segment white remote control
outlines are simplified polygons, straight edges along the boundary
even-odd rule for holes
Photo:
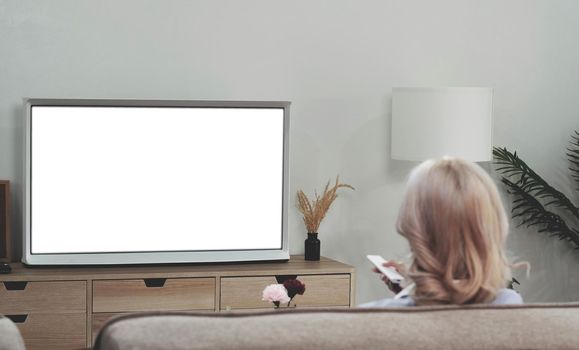
[[[385,259],[378,255],[367,255],[367,257],[377,269],[389,279],[392,283],[399,284],[404,280],[404,277],[393,268],[383,266],[383,263],[387,262]]]

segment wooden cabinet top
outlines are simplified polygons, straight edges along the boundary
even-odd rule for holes
[[[322,274],[354,273],[354,267],[328,258],[322,257],[320,261],[305,261],[302,255],[291,256],[288,262],[247,262],[200,264],[179,264],[115,266],[86,266],[30,267],[17,263],[11,264],[13,270],[11,274],[0,275],[0,281],[84,280],[95,279],[108,279],[157,278],[204,277],[219,276],[223,277],[232,276],[291,275]]]

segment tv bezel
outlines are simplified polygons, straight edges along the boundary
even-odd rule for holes
[[[290,123],[289,112],[291,103],[286,101],[220,101],[198,100],[147,100],[125,99],[66,99],[26,98],[24,102],[25,109],[24,132],[24,148],[25,152],[24,167],[24,202],[23,221],[24,230],[22,263],[29,265],[112,265],[145,264],[206,263],[257,261],[289,261],[288,222],[289,194],[289,133]],[[32,110],[34,106],[131,107],[160,107],[227,108],[283,108],[283,164],[281,249],[190,251],[132,252],[97,253],[90,252],[84,253],[68,253],[32,254],[31,245],[31,161],[31,126]]]

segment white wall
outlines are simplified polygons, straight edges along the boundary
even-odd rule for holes
[[[383,286],[370,272],[364,255],[377,252],[387,257],[404,257],[407,245],[394,233],[394,220],[403,194],[405,177],[413,163],[389,161],[390,95],[392,86],[489,86],[495,88],[494,144],[516,149],[540,174],[569,193],[575,186],[568,175],[564,151],[571,131],[579,126],[579,49],[577,45],[579,2],[572,0],[563,1],[491,0],[484,1],[444,0],[271,1],[267,0],[148,1],[0,0],[0,177],[14,181],[14,226],[17,237],[21,234],[22,97],[292,100],[291,159],[291,191],[319,189],[337,174],[358,191],[343,192],[320,229],[323,254],[357,266],[359,301],[365,301],[385,295]],[[509,246],[513,254],[534,264],[531,280],[523,280],[522,295],[529,301],[579,300],[579,253],[553,238],[541,236],[532,230],[517,229],[512,231]],[[292,210],[290,227],[291,253],[303,253],[304,229],[296,210]]]

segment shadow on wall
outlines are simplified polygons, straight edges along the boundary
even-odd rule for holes
[[[493,176],[501,191],[505,207],[510,214],[522,215],[511,220],[511,233],[508,240],[508,247],[514,261],[529,261],[531,265],[531,277],[526,280],[524,271],[513,271],[514,276],[521,281],[520,291],[526,301],[579,301],[577,292],[579,285],[579,251],[575,249],[575,244],[553,235],[561,233],[562,237],[574,237],[565,227],[577,228],[577,219],[570,212],[575,205],[568,202],[566,196],[577,193],[575,189],[570,183],[572,173],[568,168],[554,167],[537,171],[537,175],[527,170],[527,165],[515,155],[503,149],[495,149],[495,162]],[[559,181],[551,181],[559,177],[565,172],[569,181],[562,186]],[[499,183],[504,176],[514,183]],[[563,230],[559,231],[559,220],[564,220]],[[524,196],[519,194],[520,188],[524,188]],[[525,220],[529,225],[518,226]],[[552,184],[553,188],[546,184],[543,179]],[[531,168],[535,168],[533,163],[527,163]],[[542,210],[552,211],[556,216]],[[516,193],[511,196],[507,192]],[[538,231],[546,228],[546,232]],[[513,212],[513,207],[518,208]],[[556,190],[562,190],[562,194]]]
[[[511,262],[528,261],[531,266],[529,278],[527,280],[525,268],[513,269],[513,276],[522,284],[514,288],[521,293],[524,302],[563,302],[579,300],[579,269],[575,268],[579,265],[579,251],[573,248],[569,242],[561,241],[556,237],[552,237],[547,233],[540,233],[536,228],[517,225],[522,221],[511,218],[509,235],[507,241],[507,254]],[[499,189],[505,208],[509,216],[513,207],[512,198],[505,190],[498,174],[489,166],[485,169],[489,171]]]
[[[13,261],[20,261],[22,254],[22,236],[24,233],[23,220],[22,220],[24,200],[24,168],[24,108],[22,103],[15,103],[12,109],[12,125],[14,125],[13,134],[8,136],[12,139],[13,158],[12,167],[14,174],[13,180],[11,182],[11,210],[12,244]]]
[[[356,187],[356,192],[347,194],[348,200],[338,201],[335,212],[330,214],[337,219],[331,221],[331,233],[327,239],[325,254],[356,266],[358,282],[358,303],[386,297],[388,293],[383,284],[371,271],[371,267],[366,258],[367,254],[380,254],[387,258],[399,259],[407,254],[408,250],[406,241],[396,233],[394,225],[404,192],[406,178],[409,172],[416,164],[411,162],[390,161],[390,101],[380,108],[380,116],[368,120],[352,131],[341,147],[340,154],[340,172],[342,179]]]
[[[296,194],[299,188],[309,192],[308,188],[315,188],[314,181],[320,177],[320,167],[319,160],[321,156],[321,146],[312,133],[302,130],[297,130],[294,126],[291,132],[290,149],[290,180],[288,218],[289,242],[289,249],[291,254],[304,254],[304,241],[306,237],[306,229],[301,215],[296,206]],[[301,172],[294,169],[303,169]]]
[[[522,283],[514,289],[519,291],[526,302],[566,302],[579,300],[579,269],[575,268],[579,265],[579,251],[570,246],[568,242],[562,241],[543,233],[538,233],[535,229],[523,227],[517,227],[513,224],[508,238],[507,245],[510,255],[518,261],[527,261],[531,264],[530,278],[526,278],[524,269],[513,270],[513,276]]]

